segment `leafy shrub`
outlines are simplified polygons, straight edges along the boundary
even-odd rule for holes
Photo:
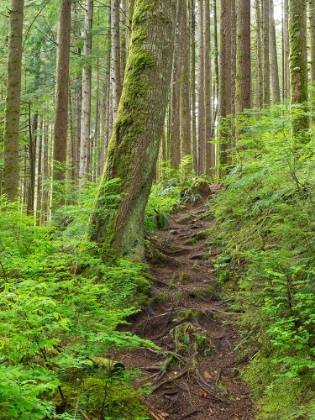
[[[249,111],[246,115],[247,128],[235,151],[236,164],[225,179],[225,191],[213,199],[212,208],[217,220],[215,242],[223,251],[217,259],[217,268],[224,287],[234,294],[234,307],[242,313],[241,320],[244,338],[241,348],[252,357],[245,377],[250,381],[259,400],[260,413],[257,418],[268,419],[294,419],[310,411],[315,398],[311,391],[314,387],[315,351],[315,305],[314,276],[315,254],[314,193],[315,183],[313,151],[315,144],[313,132],[307,135],[308,140],[291,138],[290,109],[283,105],[267,111]]]
[[[73,227],[71,223],[77,226],[89,218],[89,205],[74,212],[72,208],[63,208],[67,217],[71,214],[73,220],[62,232],[55,227],[34,227],[33,219],[24,215],[15,204],[9,204],[2,200],[0,215],[0,408],[0,419],[34,419],[53,418],[56,405],[66,405],[73,408],[75,404],[77,381],[91,380],[98,373],[91,369],[91,359],[96,356],[109,356],[112,349],[148,346],[153,344],[116,328],[127,323],[126,319],[137,312],[142,303],[147,299],[148,284],[146,267],[123,260],[108,265],[88,251],[91,246],[85,238],[84,229],[80,229],[76,236],[72,236]],[[121,399],[132,392],[128,387],[125,378],[120,378]],[[66,414],[60,413],[60,418],[74,419],[71,410]],[[120,386],[118,378],[114,386]],[[88,411],[88,404],[82,408]]]

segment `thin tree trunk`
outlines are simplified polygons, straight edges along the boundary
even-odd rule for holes
[[[210,175],[213,162],[213,157],[214,153],[213,146],[210,142],[211,139],[213,119],[212,99],[212,77],[211,54],[210,31],[210,7],[209,0],[204,0],[204,93],[205,127],[205,162],[204,173]]]
[[[184,2],[184,9],[181,18],[182,18],[181,27],[182,25],[181,46],[181,56],[182,58],[181,63],[180,86],[180,133],[181,155],[184,156],[191,155],[191,136],[190,127],[191,123],[190,112],[190,91],[192,87],[189,79],[190,69],[190,60],[189,47],[189,35],[188,16],[189,10]]]
[[[262,28],[261,5],[261,0],[256,0],[255,3],[256,25],[256,53],[255,68],[256,72],[255,83],[255,104],[258,109],[261,109],[263,106],[263,68],[262,55],[263,57],[262,50]]]
[[[269,0],[262,0],[262,21],[263,25],[262,30],[263,40],[262,45],[263,43],[263,106],[270,106],[270,57],[269,53],[270,45],[270,16],[269,7],[270,3]]]
[[[191,98],[190,102],[191,106],[191,139],[193,159],[193,166],[195,171],[198,172],[198,159],[197,136],[197,132],[196,109],[196,27],[195,4],[195,0],[190,0],[190,20],[189,24],[190,28],[190,64],[191,68],[190,72],[191,84]]]
[[[58,36],[57,69],[56,103],[56,109],[54,129],[54,151],[53,155],[54,161],[54,166],[53,177],[55,181],[61,181],[65,179],[65,165],[67,157],[67,138],[68,116],[68,95],[69,73],[70,36],[71,14],[71,0],[61,0],[60,8]]]
[[[109,137],[110,138],[113,132],[113,127],[117,114],[119,101],[121,93],[121,74],[120,51],[120,40],[119,17],[119,12],[120,0],[111,0],[111,52],[110,75],[110,101],[111,107],[110,114]]]
[[[204,10],[204,4],[203,0],[199,0],[198,9],[198,25],[199,23],[198,32],[198,173],[200,174],[205,173],[205,156],[206,152],[205,121],[205,93],[204,89],[205,73],[205,48],[204,41],[205,41],[203,32],[204,24],[204,19],[205,15]]]
[[[292,127],[293,135],[298,136],[307,129],[309,124],[308,117],[304,112],[307,111],[308,89],[307,51],[306,22],[306,4],[304,0],[290,0],[289,30],[290,36],[290,61],[291,83],[291,103],[297,105],[301,105],[301,111],[303,112],[293,118]]]
[[[274,0],[270,0],[270,58],[271,68],[270,66],[271,73],[272,95],[272,100],[277,103],[281,101],[280,94],[279,74],[278,67],[278,61],[277,46],[276,31],[274,15]]]
[[[170,128],[169,147],[169,157],[172,167],[178,169],[181,160],[180,147],[180,105],[181,79],[180,81],[182,60],[181,52],[182,36],[182,16],[184,9],[185,3],[180,1],[176,18],[176,24],[175,47],[176,54],[174,54],[173,63],[172,79],[171,98]]]
[[[311,75],[311,81],[314,82],[315,80],[315,0],[309,0],[309,10],[310,30],[310,55]]]
[[[91,157],[90,154],[91,108],[91,95],[92,73],[92,66],[90,62],[90,57],[92,49],[92,33],[91,35],[93,18],[93,0],[86,0],[85,5],[84,43],[84,48],[83,53],[86,60],[82,70],[82,98],[81,117],[80,156],[79,179],[79,183],[82,188],[88,175]]]
[[[8,44],[8,75],[6,96],[5,117],[4,138],[3,161],[3,180],[2,193],[6,194],[9,201],[13,201],[18,197],[19,181],[19,132],[20,110],[21,78],[22,52],[23,19],[24,5],[24,0],[12,0],[10,10],[10,30]]]
[[[221,127],[220,136],[221,141],[220,144],[220,165],[225,166],[228,162],[228,154],[227,149],[228,149],[230,133],[229,132],[229,123],[225,120],[227,116],[231,114],[232,107],[231,96],[231,5],[230,0],[222,0],[221,5],[220,39],[220,63],[219,86],[219,119]]]
[[[284,77],[283,84],[283,99],[290,99],[291,95],[290,78],[290,47],[289,24],[289,5],[288,0],[284,0],[283,9],[283,43],[284,47],[283,50],[283,79]]]

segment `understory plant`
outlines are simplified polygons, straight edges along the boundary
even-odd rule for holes
[[[246,128],[242,130],[242,137],[234,151],[234,166],[224,180],[225,190],[211,201],[211,209],[217,220],[214,243],[222,250],[216,261],[216,266],[222,286],[232,299],[233,308],[240,313],[240,322],[243,338],[239,349],[250,361],[245,373],[258,402],[258,419],[315,419],[315,393],[315,224],[314,220],[315,202],[315,150],[314,127],[297,138],[291,136],[291,109],[286,104],[261,111],[249,111],[245,114]]]
[[[130,374],[122,370],[116,378],[95,364],[95,358],[101,357],[110,360],[114,350],[154,345],[117,327],[127,324],[127,318],[136,313],[147,298],[149,284],[145,266],[121,259],[107,264],[92,252],[93,245],[87,240],[81,224],[87,221],[91,205],[65,208],[59,220],[72,220],[60,230],[60,223],[50,226],[34,226],[33,218],[22,213],[16,204],[8,203],[2,197],[0,215],[0,416],[2,420],[57,419],[81,419],[90,414],[92,419],[115,418],[119,409],[126,418],[148,418],[145,408],[140,404],[140,393],[132,390]],[[132,403],[126,403],[132,394]],[[89,411],[93,405],[94,413]]]
[[[201,197],[198,188],[201,183],[206,182],[204,178],[196,176],[192,168],[193,159],[191,155],[183,156],[178,170],[174,169],[169,162],[162,162],[158,168],[159,178],[153,185],[146,209],[145,218],[145,227],[147,231],[152,232],[168,225],[172,212],[176,209],[190,202],[193,203]]]

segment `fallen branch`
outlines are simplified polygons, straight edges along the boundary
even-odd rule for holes
[[[156,392],[157,390],[163,386],[181,378],[190,372],[190,369],[186,369],[186,370],[180,373],[172,378],[165,381],[156,386],[152,391],[152,393]]]

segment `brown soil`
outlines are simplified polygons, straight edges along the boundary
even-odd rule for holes
[[[205,217],[205,207],[206,199],[202,199],[173,215],[169,226],[150,236],[150,243],[165,257],[151,257],[148,261],[152,274],[156,281],[152,288],[153,303],[132,322],[132,332],[145,339],[149,339],[161,347],[161,352],[144,349],[125,352],[120,358],[128,368],[138,368],[143,372],[136,380],[136,385],[140,387],[146,382],[150,381],[154,390],[143,398],[154,420],[178,420],[189,419],[202,420],[211,418],[217,420],[253,420],[255,416],[254,407],[249,390],[238,375],[245,362],[241,360],[235,348],[239,339],[234,317],[227,305],[221,298],[213,267],[215,251],[207,246],[203,231],[209,228],[215,222]],[[219,188],[211,187],[213,193],[217,192]]]

